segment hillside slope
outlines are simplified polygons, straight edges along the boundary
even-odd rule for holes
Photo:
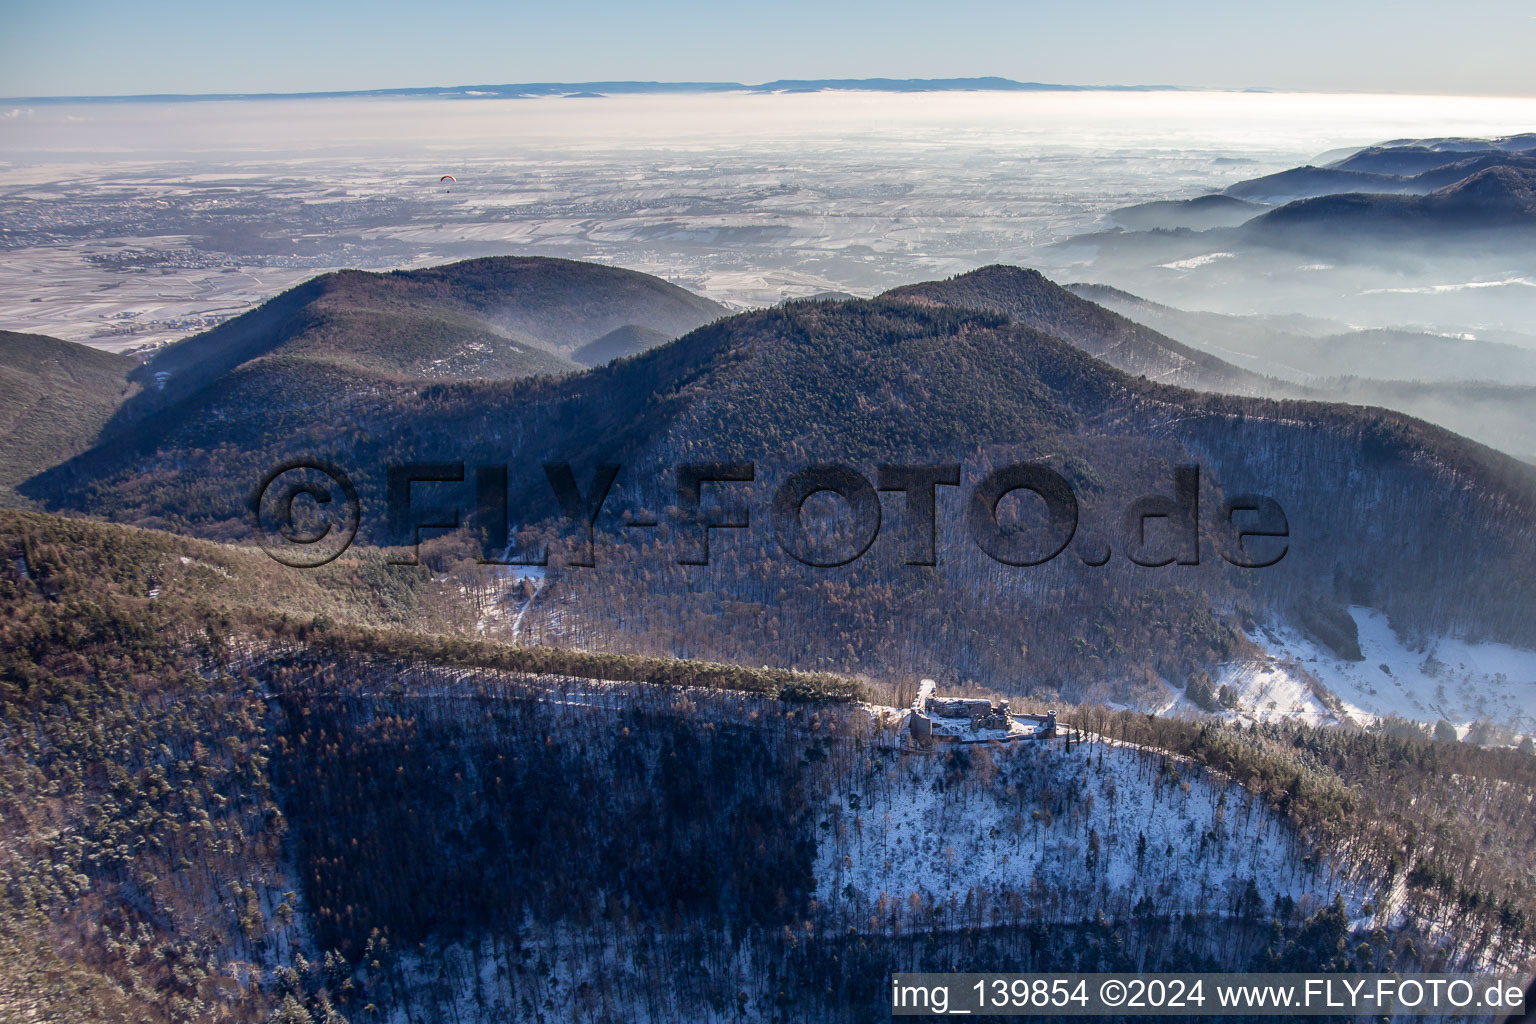
[[[216,328],[156,351],[135,375],[147,391],[112,424],[118,429],[183,402],[237,367],[268,356],[302,357],[370,375],[422,380],[501,379],[568,372],[578,367],[568,356],[575,349],[621,327],[633,325],[675,336],[725,314],[723,307],[646,274],[588,263],[539,257],[491,257],[420,270],[383,273],[340,271],[319,276]]]
[[[885,293],[886,298],[997,312],[1020,324],[1059,337],[1126,373],[1180,386],[1236,394],[1273,394],[1284,390],[1283,385],[1184,344],[1071,293],[1032,269],[994,265],[946,280],[900,287]]]
[[[1499,165],[1484,168],[1423,195],[1386,195],[1364,191],[1345,192],[1298,200],[1254,218],[1237,230],[1244,238],[1269,244],[1326,244],[1347,249],[1405,239],[1423,240],[1451,236],[1472,236],[1484,246],[1517,240],[1526,245],[1536,240],[1536,166]]]
[[[574,350],[571,357],[577,362],[586,366],[595,366],[610,362],[615,359],[634,355],[672,340],[674,336],[654,329],[632,325],[624,325]]]
[[[0,506],[18,501],[13,487],[28,478],[90,448],[117,408],[137,390],[129,379],[139,361],[129,357],[50,337],[0,331],[0,435],[6,439],[0,450]]]

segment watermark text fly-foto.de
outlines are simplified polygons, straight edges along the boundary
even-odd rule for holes
[[[545,462],[541,468],[570,549],[565,565],[595,567],[594,531],[604,511],[619,512],[624,530],[668,530],[680,565],[707,565],[723,531],[749,531],[765,521],[782,552],[803,565],[822,568],[844,566],[863,557],[883,530],[882,492],[899,494],[901,559],[908,566],[936,566],[940,540],[939,496],[963,483],[961,464],[880,463],[872,475],[841,463],[816,463],[779,477],[767,507],[754,511],[748,501],[760,467],[751,461],[684,462],[674,467],[672,496],[663,515],[607,508],[624,467],[611,462],[593,466],[581,481],[569,462]],[[384,538],[394,564],[416,564],[418,543],[428,534],[470,529],[480,538],[483,565],[545,565],[549,550],[517,553],[507,465],[417,461],[389,465],[383,474]],[[1100,534],[1082,529],[1078,498],[1066,477],[1038,462],[1015,462],[993,468],[963,491],[963,531],[971,543],[1001,565],[1041,566],[1070,549],[1086,566],[1105,565],[1116,548]],[[273,469],[259,481],[249,500],[249,516],[261,545],[277,560],[296,567],[323,566],[349,547],[363,522],[358,491],[344,471],[323,460],[294,460]],[[1118,516],[1119,549],[1138,566],[1199,565],[1201,557],[1202,510],[1199,466],[1173,466],[1167,490],[1130,500]],[[1290,525],[1278,501],[1261,494],[1232,494],[1204,513],[1222,559],[1244,569],[1276,565],[1288,550]],[[820,514],[807,511],[814,499]]]

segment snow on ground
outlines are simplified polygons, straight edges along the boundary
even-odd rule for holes
[[[1293,650],[1281,649],[1265,656],[1226,664],[1212,684],[1219,691],[1222,686],[1229,686],[1237,693],[1237,703],[1226,716],[1241,721],[1269,721],[1299,717],[1311,724],[1350,722],[1365,724],[1372,716],[1341,701],[1325,701],[1326,688],[1321,686],[1317,678],[1299,663],[1300,659]]]
[[[505,642],[515,643],[524,617],[546,582],[545,568],[541,566],[502,565],[495,568],[489,582],[480,586],[479,593],[472,594],[470,586],[463,589],[464,596],[481,600],[484,609],[476,622],[476,632],[481,635],[494,634],[499,640],[501,631],[506,631]],[[510,557],[510,547],[501,557]]]
[[[1308,860],[1309,849],[1283,821],[1240,787],[1196,768],[1130,747],[1097,742],[1073,747],[1050,741],[970,751],[970,768],[958,774],[947,754],[889,753],[887,769],[836,781],[818,837],[817,896],[825,907],[841,906],[859,925],[906,908],[946,906],[958,914],[969,898],[998,908],[1022,897],[1025,918],[1078,919],[1090,906],[1115,916],[1149,897],[1157,912],[1234,912],[1251,878],[1267,913],[1281,894],[1310,909],[1329,902],[1340,889],[1353,909],[1372,898],[1369,889],[1340,879],[1326,866]]]
[[[1289,896],[1306,915],[1342,896],[1359,928],[1388,915],[1370,884],[1349,879],[1309,848],[1284,821],[1235,783],[1183,760],[1103,740],[954,745],[933,754],[899,748],[906,709],[860,704],[846,712],[867,715],[870,731],[850,722],[849,747],[825,760],[806,789],[814,802],[816,928],[891,933],[1039,920],[1126,919],[1139,912],[1269,916],[1277,896]],[[746,980],[763,976],[750,941],[738,944],[734,958],[685,974],[686,984],[660,983],[652,965],[683,955],[686,944],[651,926],[617,943],[603,928],[531,925],[470,944],[400,951],[410,981],[406,1002],[388,1020],[584,1019],[738,1021],[776,1019],[772,990]],[[642,695],[671,692],[641,684],[505,674],[505,680],[556,705],[623,707]],[[768,698],[752,694],[692,689],[678,694],[678,711],[712,721],[756,721]],[[401,676],[406,692],[443,695],[484,684],[494,673],[415,669]],[[448,715],[473,710],[469,701],[435,701]]]
[[[1393,631],[1384,613],[1359,606],[1348,609],[1358,628],[1363,661],[1346,661],[1292,629],[1267,627],[1250,637],[1268,652],[1259,659],[1228,664],[1214,685],[1230,684],[1238,693],[1239,703],[1231,717],[1253,721],[1304,714],[1313,722],[1349,720],[1364,724],[1392,714],[1428,724],[1448,719],[1464,737],[1471,722],[1489,721],[1518,735],[1536,735],[1536,652],[1498,643],[1475,643],[1451,636],[1407,643]],[[1314,684],[1319,684],[1338,701],[1324,700]],[[1498,738],[1513,743],[1514,734]]]

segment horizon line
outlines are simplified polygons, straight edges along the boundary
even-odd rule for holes
[[[320,90],[185,93],[181,92],[114,94],[17,96],[0,97],[0,102],[15,103],[180,102],[237,100],[315,99],[386,97],[410,98],[503,99],[556,97],[595,98],[608,95],[748,92],[761,94],[848,91],[889,92],[991,91],[996,92],[1123,92],[1196,91],[1271,92],[1294,91],[1259,87],[1239,88],[1153,84],[1122,85],[1116,84],[1086,85],[1018,81],[998,76],[918,78],[857,78],[779,79],[755,85],[735,82],[625,80],[484,84]]]

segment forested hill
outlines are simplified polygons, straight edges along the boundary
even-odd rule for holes
[[[1207,671],[1242,648],[1249,617],[1311,623],[1330,640],[1346,604],[1381,607],[1408,633],[1465,633],[1532,643],[1531,625],[1520,613],[1536,580],[1531,523],[1536,494],[1530,468],[1430,425],[1378,409],[1205,395],[1132,378],[1054,336],[989,312],[895,298],[798,304],[724,319],[638,356],[578,375],[513,382],[392,383],[358,391],[296,369],[283,389],[268,375],[230,375],[224,387],[139,432],[133,447],[103,448],[27,485],[56,506],[232,539],[247,536],[245,501],[256,479],[289,456],[323,456],[353,475],[364,497],[364,539],[384,542],[384,465],[413,461],[508,465],[511,508],[531,539],[558,531],[559,512],[540,464],[567,461],[584,489],[597,463],[624,465],[597,525],[600,555],[594,570],[562,571],[570,550],[557,543],[551,584],[520,622],[528,637],[557,645],[896,675],[923,673],[1037,687],[1109,687],[1117,700]],[[773,492],[790,474],[814,462],[845,462],[874,482],[880,462],[963,463],[962,487],[939,489],[937,568],[906,564],[901,507],[889,505],[884,528],[862,557],[835,569],[801,566],[778,545],[770,512]],[[1001,566],[971,541],[963,498],[994,466],[1040,460],[1071,482],[1081,507],[1071,549],[1043,566]],[[751,506],[753,530],[717,535],[708,567],[680,564],[693,533],[674,519],[678,462],[752,460],[756,479],[729,491]],[[1175,465],[1201,466],[1201,565],[1135,565],[1121,515],[1138,496],[1172,494]],[[1249,492],[1274,498],[1288,516],[1290,541],[1280,565],[1262,571],[1234,569],[1220,559],[1222,497]],[[1005,503],[1003,513],[1039,535],[1031,505]],[[627,515],[665,520],[653,536],[621,528]],[[1109,317],[1096,307],[1072,296],[1071,310]]]
[[[1489,232],[1495,239],[1518,240],[1528,247],[1536,230],[1536,158],[1519,163],[1503,163],[1478,170],[1424,195],[1385,195],[1362,191],[1325,195],[1295,201],[1251,219],[1239,230],[1243,236],[1273,244],[1320,236],[1355,244],[1401,240],[1423,241],[1435,237],[1464,234],[1479,238],[1482,244],[1490,245]]]
[[[574,360],[586,366],[596,366],[620,358],[636,354],[672,340],[673,336],[661,331],[633,325],[626,325],[607,333],[601,337],[578,348],[571,354]]]
[[[671,338],[726,314],[724,307],[647,274],[590,263],[539,257],[492,257],[418,270],[383,273],[340,271],[321,275],[216,328],[155,351],[135,376],[147,390],[116,417],[113,428],[129,427],[153,413],[168,411],[210,388],[218,389],[227,374],[264,359],[302,360],[356,376],[352,389],[372,388],[377,377],[417,380],[500,379],[574,371],[571,353],[623,327]]]
[[[133,358],[46,336],[0,331],[0,434],[6,439],[0,449],[0,506],[15,503],[14,487],[29,477],[91,447],[116,409],[137,389],[128,378],[138,364]]]
[[[1132,375],[1200,390],[1253,395],[1301,392],[1280,382],[1251,372],[1183,344],[1076,295],[1033,270],[995,264],[947,280],[899,287],[884,294],[886,298],[997,312],[1019,323],[1074,343],[1084,351]]]

